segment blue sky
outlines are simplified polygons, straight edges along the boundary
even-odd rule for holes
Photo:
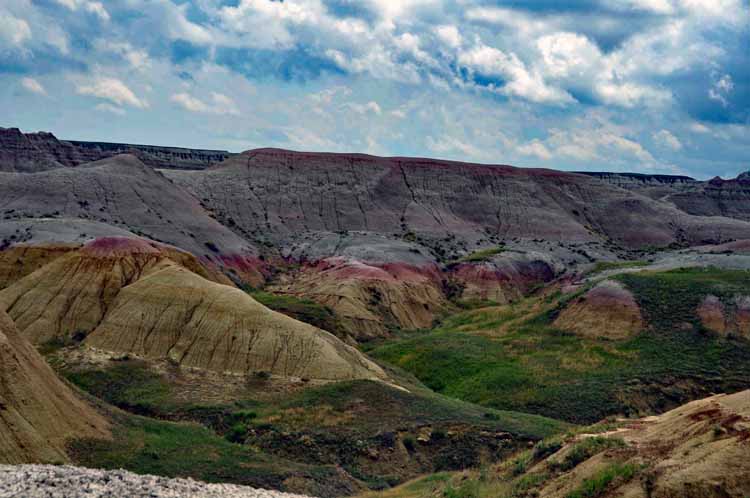
[[[26,131],[49,130],[61,138],[130,142],[241,150],[270,146],[301,150],[366,152],[381,155],[413,155],[563,169],[629,171],[731,177],[750,168],[750,8],[747,0],[392,0],[1,0],[0,15],[0,126],[17,126]]]

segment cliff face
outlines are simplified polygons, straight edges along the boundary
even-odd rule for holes
[[[234,226],[248,237],[263,237],[282,247],[298,239],[301,233],[360,231],[407,236],[411,233],[433,239],[451,237],[470,246],[488,241],[490,236],[505,240],[516,238],[586,243],[609,240],[626,247],[663,246],[676,242],[693,243],[721,236],[739,238],[748,236],[750,225],[729,220],[711,220],[689,215],[669,205],[583,175],[547,170],[481,165],[422,159],[384,158],[358,155],[301,153],[264,149],[238,155],[209,170],[197,172],[166,172],[169,177],[192,192],[225,223]]]
[[[231,157],[230,152],[217,150],[206,150],[132,144],[59,140],[51,132],[23,133],[17,128],[0,128],[0,171],[19,172],[35,172],[64,167],[73,167],[89,162],[127,153],[136,155],[145,164],[151,167],[161,169],[204,169]]]

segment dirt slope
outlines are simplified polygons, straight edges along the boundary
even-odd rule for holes
[[[9,316],[0,311],[0,463],[55,462],[66,461],[65,443],[69,438],[98,437],[109,437],[109,424],[105,419],[72,392],[70,388],[59,380],[41,356],[21,336]]]
[[[117,352],[130,353],[150,359],[168,358],[179,365],[237,373],[267,372],[281,376],[328,380],[358,379],[362,378],[385,379],[385,372],[357,351],[330,334],[266,308],[239,289],[211,282],[184,268],[169,262],[163,262],[146,276],[122,289],[102,322],[85,341],[86,346]]]
[[[644,329],[645,323],[639,306],[632,293],[625,288],[621,283],[611,280],[605,280],[567,306],[553,324],[564,330],[570,331],[585,337],[600,337],[617,340],[628,338],[633,336]]]
[[[97,221],[126,229],[138,235],[177,246],[198,256],[219,263],[221,256],[253,260],[257,252],[254,246],[211,217],[198,200],[132,155],[121,155],[73,168],[59,168],[32,174],[24,173],[0,173],[0,207],[9,221],[28,218],[77,218]]]
[[[192,255],[166,246],[141,239],[119,238],[100,238],[79,249],[62,255],[6,288],[0,291],[0,305],[14,320],[27,339],[36,344],[41,344],[51,340],[66,340],[77,334],[84,335],[92,331],[102,319],[114,299],[123,287],[137,280],[167,259],[172,259],[199,273],[208,274]]]
[[[224,220],[231,220],[245,234],[262,234],[282,246],[297,235],[310,231],[334,231],[357,230],[386,233],[402,230],[432,236],[450,234],[467,241],[481,240],[490,232],[506,239],[514,237],[572,241],[593,241],[610,239],[627,247],[661,246],[680,241],[691,243],[718,236],[739,238],[741,234],[750,232],[750,225],[735,220],[702,218],[688,215],[671,206],[583,175],[547,170],[482,165],[413,158],[383,158],[361,155],[302,153],[271,149],[261,149],[240,154],[209,170],[194,172],[168,171],[169,177],[193,192]]]

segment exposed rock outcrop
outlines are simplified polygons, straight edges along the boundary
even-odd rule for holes
[[[712,295],[707,295],[699,305],[696,311],[702,325],[707,329],[718,333],[725,336],[730,334],[741,337],[750,338],[750,296],[742,295],[736,295],[726,305],[719,297]]]
[[[84,342],[86,346],[117,352],[130,353],[149,359],[169,359],[177,364],[223,372],[243,373],[266,372],[282,376],[326,380],[341,380],[366,378],[385,379],[384,372],[355,349],[346,345],[333,335],[268,309],[239,289],[211,282],[176,264],[165,262],[138,281],[122,289],[102,321]]]
[[[620,283],[612,280],[605,280],[575,300],[564,309],[554,323],[556,327],[584,336],[593,337],[602,337],[615,340],[625,339],[639,333],[644,327],[644,322],[639,306],[631,292]]]
[[[68,460],[65,451],[66,442],[72,438],[109,438],[109,423],[96,411],[85,402],[78,398],[67,385],[60,381],[36,350],[22,338],[11,319],[4,312],[0,312],[0,463],[63,462]]]
[[[84,336],[92,331],[101,321],[113,301],[122,288],[134,282],[166,260],[174,261],[197,273],[209,277],[208,273],[192,255],[176,249],[142,239],[120,238],[102,238],[89,243],[80,250],[67,252],[4,289],[0,293],[0,307],[11,315],[27,339],[36,344],[41,344],[51,340],[66,341],[75,335]],[[45,254],[39,250],[33,250],[31,254]],[[42,264],[47,254],[37,263]]]
[[[439,311],[448,304],[441,289],[439,273],[436,267],[419,268],[397,263],[369,264],[345,258],[337,257],[324,259],[303,269],[271,288],[276,292],[289,294],[310,299],[331,308],[340,320],[345,330],[357,340],[368,340],[389,335],[389,327],[410,330],[430,327]]]
[[[34,174],[0,173],[0,196],[9,221],[31,218],[76,218],[104,223],[126,229],[141,236],[168,243],[189,251],[208,262],[221,265],[220,257],[235,256],[250,258],[257,256],[257,250],[253,245],[213,219],[194,197],[130,154],[115,157],[73,168],[60,168]],[[263,280],[262,274],[257,271],[253,277],[255,284]]]

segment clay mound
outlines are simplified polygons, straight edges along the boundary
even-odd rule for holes
[[[736,295],[726,304],[716,296],[712,295],[708,295],[702,301],[697,308],[696,312],[703,326],[707,329],[718,333],[725,336],[732,335],[750,338],[750,296]]]
[[[567,306],[553,324],[561,329],[572,332],[582,336],[593,337],[601,337],[616,340],[631,337],[644,329],[644,322],[640,309],[633,295],[620,283],[612,280],[605,280]]]
[[[470,299],[491,300],[503,305],[520,298],[536,285],[551,281],[555,276],[555,271],[552,264],[541,256],[509,253],[485,262],[457,264],[450,269],[450,277],[462,287],[461,298]]]
[[[386,379],[384,372],[355,349],[346,345],[333,335],[268,309],[239,289],[211,282],[182,267],[166,261],[161,267],[122,289],[102,322],[85,341],[85,345],[102,350],[133,354],[148,359],[167,359],[182,366],[195,367],[221,372],[248,374],[254,372],[267,372],[281,376],[328,380],[361,379]]]
[[[389,326],[410,330],[430,327],[439,311],[448,305],[440,286],[440,280],[434,267],[416,268],[397,263],[376,265],[338,257],[325,259],[307,267],[291,279],[273,287],[274,291],[312,300],[331,308],[340,320],[344,329],[357,340],[368,340],[389,335]]]
[[[112,302],[122,288],[147,274],[166,261],[174,261],[207,278],[209,274],[193,256],[173,248],[141,239],[111,237],[96,239],[77,251],[68,252],[6,288],[0,291],[0,308],[11,316],[26,338],[37,345],[53,340],[66,340],[75,335],[84,336],[95,328],[101,321]]]
[[[41,356],[23,339],[7,314],[0,312],[0,463],[16,464],[20,463],[68,461],[65,452],[66,441],[72,438],[109,438],[109,423],[92,408],[76,397],[69,387],[59,380]]]

